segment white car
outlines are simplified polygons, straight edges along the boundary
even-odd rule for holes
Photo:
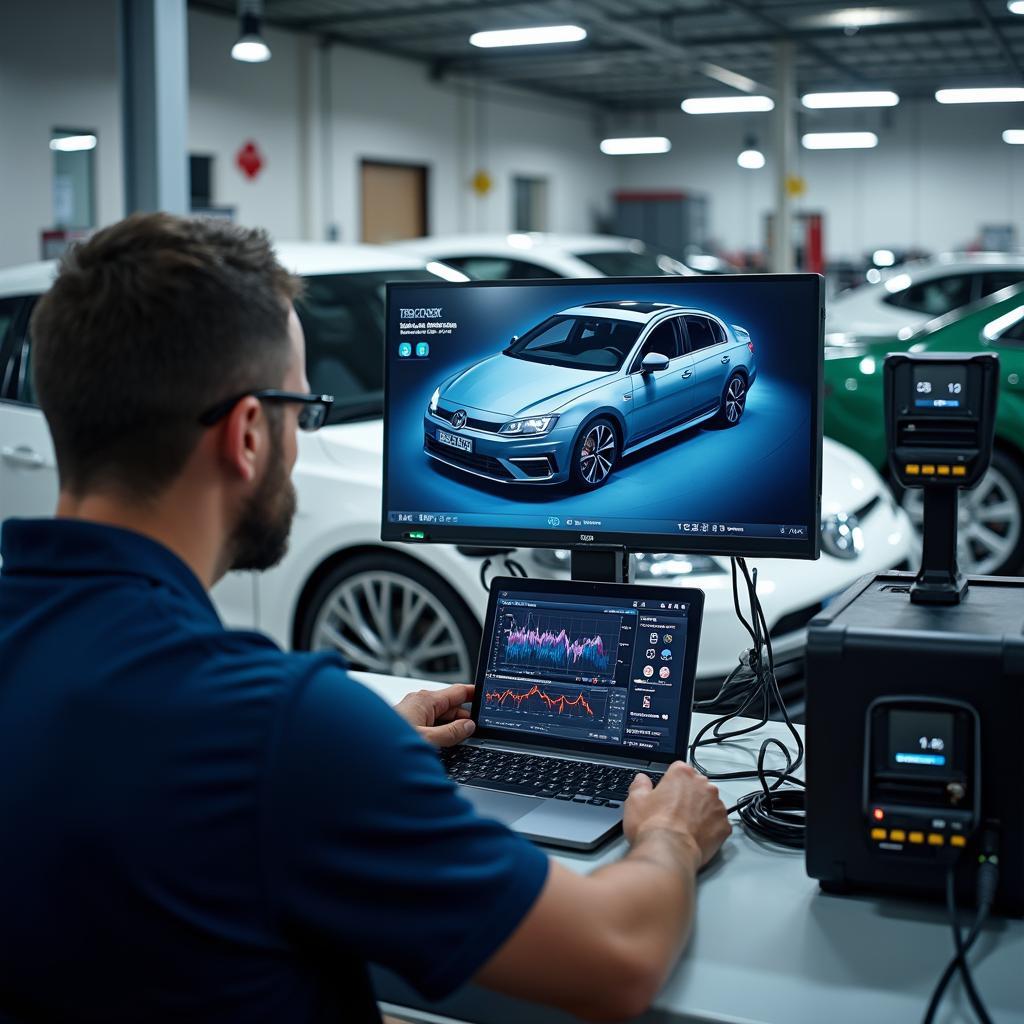
[[[1024,254],[977,253],[973,254],[945,254],[932,259],[903,264],[876,283],[863,285],[839,296],[828,304],[825,329],[830,343],[843,344],[844,338],[896,336],[902,331],[907,335],[927,322],[1008,286],[1024,280]]]
[[[640,240],[604,235],[572,235],[531,232],[527,233],[437,236],[395,243],[394,247],[430,260],[440,261],[459,270],[474,280],[496,280],[552,278],[585,278],[639,276],[691,276],[696,272],[676,259],[653,252]]]
[[[472,678],[486,599],[481,580],[511,556],[532,576],[568,576],[568,553],[551,550],[483,551],[439,545],[407,546],[380,542],[382,471],[383,282],[434,278],[423,261],[378,247],[302,243],[278,246],[281,261],[306,279],[306,294],[299,308],[307,341],[307,372],[314,390],[337,396],[330,423],[314,435],[301,433],[294,472],[299,502],[288,553],[278,567],[262,574],[232,573],[217,585],[212,595],[226,623],[265,630],[286,648],[339,648],[354,668],[445,681]],[[822,556],[818,562],[771,560],[758,562],[760,591],[779,658],[796,657],[803,648],[805,624],[823,604],[862,574],[905,564],[911,556],[913,530],[877,474],[861,456],[826,438],[824,449]],[[52,515],[57,495],[56,463],[48,430],[31,392],[28,318],[35,300],[48,288],[57,267],[51,262],[0,271],[0,517]],[[734,614],[727,558],[644,554],[637,559],[637,578],[701,587],[707,595],[698,673],[705,678],[721,677],[734,667],[747,642]],[[435,267],[436,275],[452,277],[449,268]]]

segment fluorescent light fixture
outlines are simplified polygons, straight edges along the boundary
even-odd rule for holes
[[[682,111],[691,114],[706,114],[729,113],[758,112],[774,110],[774,102],[770,97],[754,95],[737,95],[721,97],[698,97],[684,99],[681,104]]]
[[[1009,0],[1007,7],[1011,14],[1024,15],[1024,0]]]
[[[899,97],[895,92],[887,91],[851,91],[849,92],[826,92],[805,94],[802,98],[803,105],[809,109],[863,108],[870,107],[893,107],[899,103]]]
[[[611,155],[660,154],[671,150],[671,141],[665,137],[623,137],[621,138],[606,138],[600,144],[600,149],[603,154]]]
[[[823,132],[805,134],[802,138],[802,144],[804,148],[811,150],[863,149],[875,148],[878,144],[878,136],[872,132]]]
[[[471,35],[469,41],[474,46],[483,48],[580,42],[588,36],[586,30],[577,25],[557,25],[512,29],[481,31]]]
[[[890,10],[880,7],[860,7],[858,8],[845,8],[820,16],[819,23],[831,26],[844,28],[857,29],[864,27],[873,27],[900,22],[904,16],[900,10]]]
[[[1012,129],[1002,132],[1002,138],[1005,143],[1013,145],[1024,145],[1024,129]]]
[[[467,275],[439,261],[431,261],[426,263],[425,269],[429,272],[447,281],[459,283],[471,280]]]
[[[982,333],[984,338],[989,341],[996,340],[1007,330],[1024,319],[1024,306],[1020,306],[994,320],[985,326]]]
[[[890,250],[884,249],[880,249],[873,252],[872,260],[876,267],[892,267],[895,263],[895,254]]]
[[[54,151],[67,152],[85,151],[94,149],[97,144],[97,136],[91,134],[75,135],[50,139],[49,148]]]
[[[968,88],[942,89],[935,92],[935,97],[938,102],[944,104],[1013,102],[1024,102],[1024,87],[989,87],[985,88]]]
[[[746,149],[739,154],[737,158],[737,163],[741,168],[753,170],[760,169],[765,166],[766,160],[763,152],[756,149]]]

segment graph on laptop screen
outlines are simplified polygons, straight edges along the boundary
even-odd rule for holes
[[[382,535],[387,540],[551,546],[614,545],[645,551],[686,551],[816,557],[820,499],[821,279],[813,275],[739,275],[699,278],[396,284],[388,286],[386,359],[385,446]]]
[[[479,724],[511,735],[558,738],[622,748],[633,753],[674,751],[684,689],[688,606],[687,601],[651,601],[632,595],[622,597],[574,596],[571,600],[557,594],[525,591],[498,591],[490,635],[484,638],[484,669]]]

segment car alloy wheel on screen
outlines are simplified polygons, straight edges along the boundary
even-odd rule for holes
[[[739,423],[744,411],[747,397],[747,382],[741,374],[734,374],[729,380],[723,393],[722,406],[718,418],[718,422],[725,426],[734,426]]]
[[[452,683],[471,680],[480,639],[479,628],[457,594],[445,583],[425,568],[384,551],[380,556],[360,556],[332,571],[314,593],[300,633],[300,646],[312,650],[337,650],[353,669]]]
[[[577,483],[588,490],[602,485],[611,473],[615,465],[618,454],[618,440],[615,430],[607,420],[599,418],[584,428],[574,448],[573,459],[573,476]]]
[[[1024,475],[1008,457],[996,450],[989,469],[976,488],[959,493],[958,551],[957,558],[960,570],[967,574],[995,575],[1016,573],[1024,556]],[[903,492],[902,503],[919,533],[923,526],[923,491],[917,487]]]

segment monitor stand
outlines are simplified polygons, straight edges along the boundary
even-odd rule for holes
[[[631,582],[631,556],[626,548],[607,548],[573,547],[571,551],[571,578],[575,581],[587,581],[607,583],[627,584]]]

